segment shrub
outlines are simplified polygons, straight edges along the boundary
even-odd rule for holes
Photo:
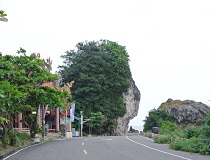
[[[208,145],[209,144],[205,144],[201,146],[200,145],[199,152],[200,154],[205,155],[210,155],[210,144]]]
[[[152,138],[153,136],[152,137],[152,132],[146,132],[145,135],[145,137]]]
[[[204,125],[206,126],[203,126],[201,133],[208,138],[210,138],[210,126],[208,125]]]
[[[16,146],[21,146],[25,144],[26,142],[30,140],[30,135],[28,133],[24,133],[16,131]]]
[[[170,137],[165,135],[160,135],[162,136],[156,136],[154,139],[155,143],[168,144],[171,142],[171,138]]]
[[[172,123],[168,121],[162,121],[161,124],[160,130],[160,134],[164,134],[164,133],[168,134],[177,130],[178,130],[178,129],[177,125]]]
[[[200,135],[201,131],[199,127],[194,126],[190,126],[186,129],[185,133],[185,137],[188,139],[193,138],[191,137],[196,137],[196,138]]]
[[[174,142],[170,144],[170,146],[172,149],[184,151],[189,152],[198,153],[200,146],[198,142],[200,141],[196,138],[194,136],[193,138],[182,140],[174,141]]]
[[[159,109],[152,109],[154,110],[150,110],[149,113],[149,114],[144,121],[145,122],[144,125],[144,130],[143,130],[144,132],[150,130],[152,130],[152,127],[159,127],[161,126],[161,122],[164,121],[170,121],[174,120],[174,117],[168,114],[168,112],[167,114],[165,110]]]
[[[37,129],[37,133],[42,133],[42,127],[40,127]]]

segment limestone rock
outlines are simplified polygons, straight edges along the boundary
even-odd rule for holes
[[[175,121],[179,126],[183,128],[187,126],[187,125],[191,125],[196,124],[197,121],[202,120],[209,112],[210,114],[210,109],[207,105],[200,102],[196,102],[192,100],[186,100],[182,101],[180,100],[176,100],[168,99],[164,104],[163,102],[159,108],[160,109],[165,109],[167,113],[168,113],[173,116],[174,116],[175,120]]]
[[[122,117],[118,117],[117,122],[117,127],[115,131],[115,134],[118,135],[123,135],[127,134],[128,126],[129,123],[131,119],[132,119],[136,116],[137,116],[139,108],[140,98],[141,95],[140,92],[135,84],[134,80],[132,79],[131,78],[130,85],[130,86],[126,94],[125,92],[123,95],[124,102],[126,103],[126,112],[124,116]]]

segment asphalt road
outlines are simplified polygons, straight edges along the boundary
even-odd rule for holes
[[[168,145],[158,144],[155,143],[149,139],[139,136],[112,136],[110,137],[92,137],[88,138],[86,137],[80,138],[76,138],[64,140],[58,140],[51,142],[43,143],[23,149],[5,158],[4,160],[210,160],[210,156],[204,156],[197,154],[190,154],[190,153],[171,150]]]

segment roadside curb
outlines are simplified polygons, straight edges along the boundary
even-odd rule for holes
[[[50,142],[50,141],[45,140],[44,142],[39,141],[41,142],[32,142],[24,146],[18,147],[5,152],[6,153],[0,154],[0,160],[4,159],[5,158],[14,153],[29,147],[32,147],[34,145],[38,145],[38,144]],[[51,141],[54,141],[59,138],[55,138]]]
[[[31,146],[36,145],[49,142],[54,141],[60,138],[64,139],[63,140],[67,139],[62,137],[58,137],[54,136],[56,137],[47,137],[42,143],[41,141],[37,142],[31,142],[27,144],[24,146],[17,147],[8,151],[7,151],[2,154],[0,154],[0,160],[1,160],[9,156],[10,155],[12,155],[14,153],[24,149],[24,148],[33,147]],[[53,138],[50,140],[48,139]]]
[[[28,145],[15,148],[5,152],[6,153],[0,154],[0,159],[2,159],[10,155],[15,152],[20,150],[29,146],[31,146],[38,143],[34,142],[33,143],[29,143]]]

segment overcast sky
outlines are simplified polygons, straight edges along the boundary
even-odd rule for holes
[[[8,15],[9,22],[0,22],[0,53],[14,55],[20,47],[26,49],[28,55],[33,52],[40,53],[42,58],[52,57],[53,63],[53,72],[57,70],[57,66],[63,64],[59,56],[65,54],[65,50],[75,49],[75,45],[79,42],[106,39],[117,42],[126,47],[130,58],[130,66],[133,78],[141,93],[141,99],[138,116],[131,121],[129,125],[138,126],[143,125],[143,121],[150,110],[154,108],[158,108],[161,103],[166,101],[168,98],[184,100],[188,99],[204,103],[209,105],[210,95],[210,0],[73,0],[0,0],[0,9],[5,10]]]

